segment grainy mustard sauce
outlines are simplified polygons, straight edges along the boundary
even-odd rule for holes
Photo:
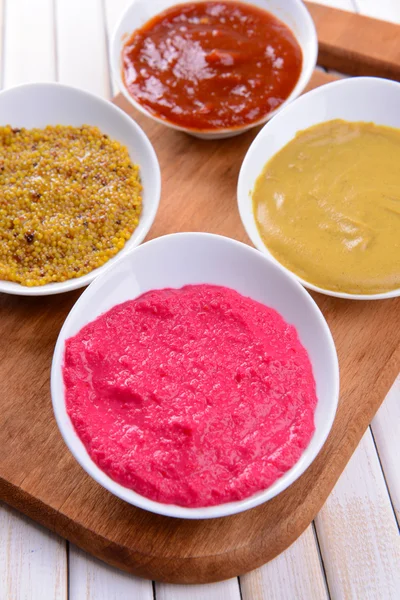
[[[16,129],[9,126],[0,127],[0,279],[17,282],[27,286],[43,285],[55,281],[59,282],[84,275],[102,265],[123,248],[137,226],[141,210],[141,186],[138,167],[132,163],[127,149],[92,126],[74,127],[57,125],[39,129]]]

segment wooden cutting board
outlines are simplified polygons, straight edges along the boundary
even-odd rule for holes
[[[280,495],[262,506],[232,517],[203,521],[187,521],[158,516],[135,508],[114,497],[89,478],[73,459],[62,440],[53,417],[49,389],[50,364],[56,339],[62,323],[81,292],[77,291],[47,298],[25,298],[0,294],[0,498],[104,561],[140,576],[167,582],[202,583],[221,580],[247,572],[270,560],[289,546],[306,528],[321,508],[400,369],[400,338],[399,327],[400,299],[364,302],[349,301],[313,294],[331,328],[338,351],[341,373],[341,393],[337,416],[329,438],[316,460],[298,481]],[[218,141],[201,141],[158,125],[133,111],[123,99],[117,98],[116,103],[137,120],[153,142],[161,164],[163,183],[161,206],[149,238],[176,231],[202,230],[226,235],[248,242],[236,208],[236,184],[240,165],[249,145],[257,132],[253,131],[236,138]],[[316,70],[310,87],[320,85],[333,78]]]
[[[316,25],[319,45],[318,65],[350,75],[363,75],[384,77],[400,81],[400,27],[396,24],[378,20],[365,16],[312,3],[305,2]]]

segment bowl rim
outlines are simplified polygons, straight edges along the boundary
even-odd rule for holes
[[[299,78],[290,94],[282,104],[253,123],[225,128],[200,129],[178,125],[151,112],[139,103],[128,91],[122,78],[120,61],[121,53],[124,43],[123,39],[118,39],[118,32],[124,23],[133,6],[144,0],[133,0],[125,9],[113,30],[109,44],[109,58],[112,76],[117,84],[119,90],[129,103],[141,113],[159,123],[175,130],[195,135],[220,136],[244,132],[254,127],[260,126],[277,114],[288,104],[300,96],[308,84],[317,63],[318,49],[318,39],[315,24],[308,9],[302,0],[291,0],[297,4],[303,16],[303,20],[309,30],[309,51],[310,63],[307,69],[304,69],[304,53],[297,37],[289,26],[291,31],[302,50],[303,62]],[[252,0],[238,0],[253,5]],[[299,81],[304,76],[304,83],[299,86]],[[271,10],[264,8],[265,11],[274,14]],[[192,0],[199,3],[205,0]],[[172,1],[171,7],[176,4]],[[115,50],[118,45],[118,54]]]
[[[63,384],[62,369],[66,333],[90,288],[85,290],[75,303],[67,316],[59,333],[52,358],[50,385],[53,410],[63,440],[78,463],[97,483],[113,494],[130,504],[142,509],[165,516],[188,519],[206,519],[230,516],[255,507],[271,499],[282,492],[299,478],[315,460],[330,433],[335,417],[339,400],[339,364],[335,344],[330,329],[320,309],[314,300],[293,275],[288,274],[265,255],[252,247],[229,237],[203,232],[178,232],[155,238],[138,247],[134,248],[118,261],[131,261],[134,253],[150,245],[161,245],[172,238],[181,238],[183,242],[188,238],[201,237],[206,241],[212,238],[217,238],[224,243],[238,247],[243,251],[264,261],[267,266],[280,273],[280,276],[290,281],[296,293],[300,294],[311,307],[315,318],[323,329],[327,349],[329,353],[329,368],[332,372],[333,385],[330,394],[330,405],[324,415],[324,422],[320,429],[318,440],[312,455],[302,461],[300,457],[293,467],[269,487],[240,501],[229,502],[207,507],[190,508],[151,500],[140,494],[115,482],[95,464],[75,431],[66,409],[65,394],[61,395],[56,390],[58,380]],[[92,291],[96,290],[108,276],[108,272],[113,270],[117,263],[109,266],[107,270],[91,284]],[[68,425],[64,424],[63,416],[67,420]]]
[[[153,146],[146,134],[136,121],[115,104],[90,92],[77,87],[57,82],[30,82],[17,85],[0,91],[0,99],[4,96],[12,93],[17,90],[25,90],[29,91],[35,89],[58,89],[67,91],[80,96],[84,96],[92,102],[99,104],[106,110],[113,112],[125,121],[127,128],[133,135],[141,139],[147,151],[149,159],[152,164],[155,190],[154,195],[154,202],[148,216],[148,223],[140,230],[133,246],[127,249],[125,245],[114,257],[99,267],[80,277],[69,279],[63,282],[53,282],[38,286],[29,287],[18,283],[0,279],[0,293],[6,293],[10,295],[29,296],[48,296],[75,290],[86,286],[102,273],[119,258],[141,243],[148,233],[155,219],[159,207],[161,195],[161,171],[157,155]],[[140,227],[140,221],[135,231]]]
[[[248,219],[246,208],[250,206],[253,225],[257,228],[252,207],[252,196],[245,192],[244,180],[247,169],[252,159],[253,154],[261,143],[271,122],[277,119],[285,119],[287,112],[296,108],[299,103],[306,105],[313,96],[326,94],[326,88],[333,89],[340,87],[358,86],[368,84],[390,86],[398,89],[400,94],[400,83],[386,78],[367,76],[360,76],[340,79],[322,85],[302,95],[286,106],[260,130],[250,145],[243,160],[239,174],[237,186],[237,202],[240,218],[243,226],[251,241],[257,249],[267,256],[287,273],[296,278],[301,285],[310,290],[333,297],[352,300],[378,300],[394,298],[400,296],[400,288],[381,293],[369,294],[354,294],[326,289],[318,286],[302,278],[282,264],[268,249],[248,225]],[[285,143],[275,152],[273,156],[283,148]],[[322,123],[326,121],[318,121]]]

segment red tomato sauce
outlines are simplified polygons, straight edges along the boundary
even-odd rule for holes
[[[292,92],[299,78],[302,66],[302,53],[299,45],[289,28],[268,12],[248,4],[234,1],[215,1],[211,2],[196,2],[177,5],[159,14],[133,33],[124,46],[122,53],[123,65],[122,74],[125,85],[132,97],[154,115],[180,126],[200,130],[233,128],[257,122],[284,102]]]
[[[275,311],[228,288],[205,285],[195,285],[182,288],[151,291],[134,300],[116,306],[86,326],[75,336],[67,340],[63,368],[67,410],[76,431],[94,462],[115,481],[153,500],[190,507],[209,506],[245,498],[268,487],[295,464],[310,441],[314,431],[314,413],[317,402],[314,379],[308,354],[300,342],[296,330]]]

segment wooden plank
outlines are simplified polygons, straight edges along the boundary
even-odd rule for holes
[[[240,578],[242,600],[292,600],[296,599],[323,600],[328,598],[325,578],[313,525],[310,525],[302,535],[286,551],[264,566]]]
[[[32,600],[67,600],[67,567],[65,541],[4,505],[0,503],[0,600],[15,600],[25,598]]]
[[[318,64],[326,68],[350,75],[370,75],[390,78],[400,81],[400,53],[399,30],[397,25],[348,12],[334,9],[329,7],[307,2],[308,7],[316,25],[319,42]]]
[[[371,426],[391,498],[397,518],[400,525],[400,471],[398,458],[400,454],[400,437],[399,433],[400,415],[400,379],[398,379],[393,386],[388,396],[372,422]],[[354,0],[360,13],[394,22],[400,24],[400,2],[396,0],[381,0],[377,2],[373,0]]]
[[[239,584],[237,578],[233,578],[228,580],[213,584],[197,585],[188,586],[184,585],[156,584],[156,600],[241,600]]]
[[[107,36],[109,42],[116,26],[120,18],[127,7],[127,6],[131,4],[131,0],[104,0],[105,4],[105,13]],[[111,87],[113,96],[119,91],[117,84],[113,81],[111,71],[110,69]]]
[[[106,43],[104,17],[102,3],[98,0],[55,0],[55,7],[57,39],[58,77],[60,82],[75,86],[91,92],[103,97],[108,98],[110,94],[110,87]]]
[[[52,0],[13,0],[6,3],[6,21],[4,25],[5,34],[4,47],[4,79],[3,84],[6,88],[23,83],[37,81],[51,81],[55,79],[55,64],[53,14]]]
[[[361,14],[399,24],[400,22],[400,4],[399,0],[354,0],[357,11]]]
[[[126,600],[130,599],[135,600],[153,600],[153,590],[151,581],[137,578],[131,575],[118,570],[97,560],[73,545],[70,545],[69,576],[69,600]]]
[[[400,468],[399,464],[400,448],[400,376],[391,389],[382,406],[377,413],[372,422],[371,426],[388,488],[399,525],[400,525]]]
[[[399,598],[400,582],[400,540],[396,523],[371,435],[369,429],[316,519],[316,529],[327,576],[331,597],[337,600],[353,598],[394,600]],[[362,462],[368,466],[368,472],[360,471],[358,467],[360,459],[359,454],[363,455]]]
[[[64,540],[44,529],[7,506],[0,504],[0,591],[0,600],[27,598],[34,600],[66,600],[68,578],[66,544]],[[4,56],[0,57],[2,83],[6,87],[38,79],[50,81],[55,79],[54,36],[52,6],[51,0],[39,0],[33,3],[28,0],[15,0],[7,3],[6,20],[2,22],[5,3],[0,0],[0,55],[3,49],[1,34],[5,30]]]

